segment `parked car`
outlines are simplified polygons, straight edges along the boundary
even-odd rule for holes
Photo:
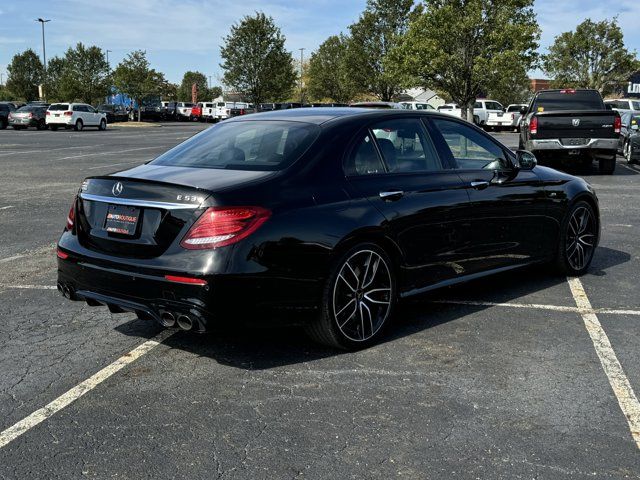
[[[95,109],[100,113],[104,113],[109,124],[116,122],[125,122],[129,120],[129,115],[127,110],[124,105],[116,104],[102,104]]]
[[[129,109],[129,121],[137,121],[139,117],[142,121],[148,120],[155,121],[165,120],[166,116],[166,110],[160,101],[154,99],[144,102],[140,107],[140,116],[137,109]]]
[[[605,105],[609,106],[612,110],[616,110],[621,114],[628,111],[640,111],[640,99],[626,99],[615,99],[605,100]]]
[[[191,110],[190,120],[197,121],[202,121],[202,105],[204,105],[200,102],[194,105]]]
[[[404,108],[410,110],[435,110],[434,107],[429,104],[424,102],[408,101],[406,102],[400,102],[400,105]]]
[[[56,103],[49,106],[46,112],[46,123],[51,130],[56,130],[61,127],[68,129],[72,128],[77,131],[81,131],[85,127],[96,127],[100,130],[105,130],[107,127],[107,121],[106,114],[96,111],[91,105],[79,103]]]
[[[504,113],[504,107],[499,102],[488,99],[479,99],[474,103],[473,115],[474,123],[482,127],[487,126],[487,121],[491,113]],[[462,110],[457,104],[453,103],[438,107],[438,111],[461,118],[462,118]]]
[[[9,122],[8,118],[9,114],[15,110],[13,103],[7,102],[0,102],[0,129],[4,129],[8,126]]]
[[[47,128],[45,119],[48,106],[45,104],[29,104],[9,113],[8,119],[9,124],[14,130],[25,129],[32,127],[36,127],[39,131]]]
[[[621,130],[618,145],[618,152],[621,153],[630,164],[635,163],[640,157],[640,133],[639,129],[640,125],[640,111],[627,111],[621,115]]]
[[[176,112],[175,110],[176,119],[180,121],[183,120],[187,120],[191,119],[192,108],[194,107],[194,104],[189,102],[177,102],[176,105]]]
[[[465,120],[467,119],[462,117],[462,111],[459,105],[455,103],[448,103],[438,107],[437,110],[438,112],[449,115]],[[480,123],[478,116],[474,114],[473,119],[473,123],[477,125]]]
[[[361,348],[377,341],[388,325],[399,300],[437,288],[533,264],[551,264],[566,275],[581,275],[588,269],[600,237],[598,201],[592,187],[580,178],[537,165],[534,155],[524,151],[514,152],[480,129],[464,121],[430,111],[339,109],[280,110],[230,119],[208,129],[145,164],[117,173],[86,178],[72,202],[57,248],[58,288],[69,299],[86,301],[90,306],[107,305],[111,312],[130,311],[168,327],[204,331],[216,322],[239,322],[259,311],[261,323],[273,316],[293,315],[317,341],[339,348]],[[387,138],[392,131],[395,143]]]
[[[615,170],[618,139],[621,129],[621,119],[619,113],[606,108],[600,93],[596,90],[584,89],[541,90],[535,94],[529,106],[523,110],[519,143],[520,148],[530,150],[543,162],[556,162],[560,160],[573,165],[591,166],[594,160],[598,161],[600,174],[612,174]]]
[[[529,105],[525,104],[510,104],[505,110],[504,112],[491,111],[488,115],[486,125],[489,129],[502,130],[519,130],[519,125],[521,117],[520,111]]]
[[[200,117],[201,121],[209,122],[213,122],[215,118],[215,102],[202,102],[198,105],[201,105],[201,115]]]

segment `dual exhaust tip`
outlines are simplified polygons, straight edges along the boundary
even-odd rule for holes
[[[172,313],[167,311],[163,311],[160,316],[161,324],[165,327],[169,328],[174,327],[177,323],[177,325],[181,330],[188,331],[192,329],[194,325],[193,319],[187,315],[182,314],[176,315]]]
[[[68,299],[72,299],[73,293],[73,292],[67,285],[63,284],[60,282],[57,283],[57,288],[60,293],[66,298]]]

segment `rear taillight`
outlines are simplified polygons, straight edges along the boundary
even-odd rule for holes
[[[530,123],[529,130],[530,134],[537,134],[538,126],[538,118],[534,116],[531,120]]]
[[[189,277],[170,275],[164,275],[165,280],[176,283],[205,286],[208,282],[203,279],[193,277]]]
[[[71,229],[72,231],[75,221],[75,216],[76,198],[74,198],[73,202],[68,214],[66,224],[66,229],[70,231]]]
[[[58,248],[56,253],[58,258],[63,259],[61,260],[66,260],[69,256],[68,254],[62,251]]]
[[[33,113],[29,113],[29,118],[33,118]]]
[[[617,115],[616,115],[614,119],[614,132],[616,133],[620,133],[621,131],[621,117]]]
[[[48,111],[46,111],[45,115],[48,116],[50,115],[50,112]]]
[[[73,114],[73,112],[71,111],[65,111],[64,114],[64,116],[72,116]]]
[[[245,238],[257,230],[270,216],[271,212],[261,207],[251,206],[244,206],[240,207],[210,207],[201,215],[181,241],[181,247],[188,249],[209,249],[233,244]]]
[[[12,113],[9,113],[8,115],[8,119],[11,119],[13,117]]]
[[[240,115],[244,115],[245,114],[245,110],[243,109],[240,110]]]

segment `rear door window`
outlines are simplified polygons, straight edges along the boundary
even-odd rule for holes
[[[414,172],[429,172],[442,170],[442,165],[434,147],[425,132],[419,120],[415,119],[403,119],[399,120],[392,120],[376,124],[371,129],[388,171],[393,173]]]

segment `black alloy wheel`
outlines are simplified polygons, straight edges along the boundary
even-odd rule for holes
[[[105,119],[103,119],[100,121],[99,130],[103,131],[106,130],[107,126],[107,123]]]
[[[597,245],[598,237],[598,223],[592,207],[586,202],[580,201],[571,207],[563,225],[562,237],[560,243],[560,250],[558,253],[558,266],[562,273],[570,275],[581,275],[586,272],[592,260]]]
[[[307,327],[307,331],[313,339],[330,346],[345,349],[364,348],[374,342],[387,324],[395,303],[395,279],[391,261],[384,251],[372,244],[362,244],[350,250],[335,264],[324,291],[321,316]]]

